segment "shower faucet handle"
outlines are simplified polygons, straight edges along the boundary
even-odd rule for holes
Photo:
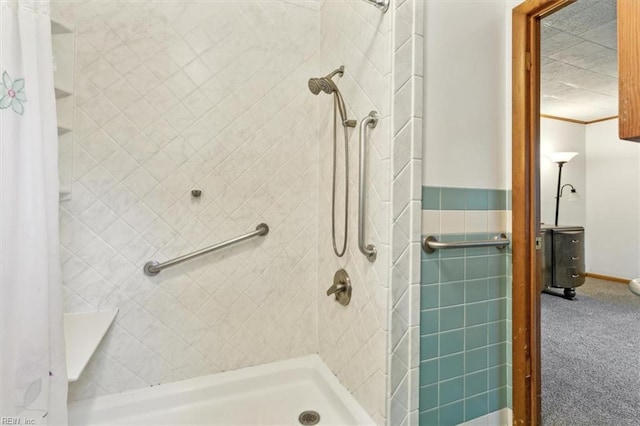
[[[335,273],[332,286],[326,291],[327,297],[335,293],[335,298],[341,305],[345,306],[349,304],[351,297],[352,292],[352,288],[350,278],[348,274],[344,269],[340,269]]]
[[[346,286],[346,284],[342,283],[338,283],[334,282],[332,286],[326,291],[327,296],[338,293],[342,292],[347,291]]]

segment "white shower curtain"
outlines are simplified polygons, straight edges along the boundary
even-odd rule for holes
[[[37,424],[66,424],[67,377],[64,350],[62,299],[58,225],[58,165],[57,133],[51,37],[48,0],[0,0],[0,291],[0,380],[0,416],[19,418],[26,425],[26,418]]]

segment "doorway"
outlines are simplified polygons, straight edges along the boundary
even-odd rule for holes
[[[540,92],[542,67],[548,64],[541,55],[541,21],[574,1],[530,1],[519,5],[513,12],[513,233],[514,237],[513,254],[513,336],[514,424],[536,424],[541,422],[542,414],[541,329],[541,298],[540,291],[545,281],[541,273],[542,256],[541,221],[549,221],[548,214],[541,214],[541,208],[547,201],[553,203],[561,198],[553,192],[549,198],[548,189],[541,186],[542,169],[551,165],[540,158],[542,129],[540,125],[541,99]],[[569,220],[571,206],[563,205],[564,219]],[[558,298],[551,303],[566,302]],[[566,187],[567,194],[575,188]],[[578,121],[585,125],[588,121],[583,119]],[[566,182],[558,176],[558,183]],[[579,0],[577,6],[586,2]],[[559,19],[562,13],[553,16]],[[558,208],[556,203],[556,218]]]

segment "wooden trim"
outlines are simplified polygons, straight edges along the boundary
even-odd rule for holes
[[[638,88],[640,84],[640,3],[636,0],[617,0],[618,60],[618,77],[619,126],[619,139],[640,142],[640,92]]]
[[[610,120],[619,118],[618,117],[618,115],[614,116],[612,116],[586,122],[586,124],[592,124],[596,123]]]
[[[540,117],[550,119],[568,122],[579,124],[587,125],[614,119],[618,118],[618,115],[614,116],[606,117],[589,121],[584,121],[556,116],[544,114],[540,114]]]
[[[615,282],[624,284],[628,284],[632,280],[624,278],[605,275],[593,273],[586,273],[585,276],[597,279]]]
[[[512,180],[513,254],[512,333],[513,425],[537,425],[541,423],[540,315],[540,294],[538,290],[541,279],[540,251],[535,249],[535,240],[540,234],[540,158],[539,127],[540,119],[540,19],[572,3],[575,0],[527,0],[513,10],[512,17]]]
[[[540,114],[540,118],[544,118],[556,120],[568,122],[585,125],[587,124],[587,122],[579,120],[562,117],[544,114]]]

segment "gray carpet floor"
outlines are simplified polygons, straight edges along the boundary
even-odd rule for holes
[[[544,425],[640,425],[640,297],[633,295],[624,284],[610,282],[588,278],[586,283],[577,289],[577,298],[572,301],[542,293],[541,305],[542,341],[542,417]]]

